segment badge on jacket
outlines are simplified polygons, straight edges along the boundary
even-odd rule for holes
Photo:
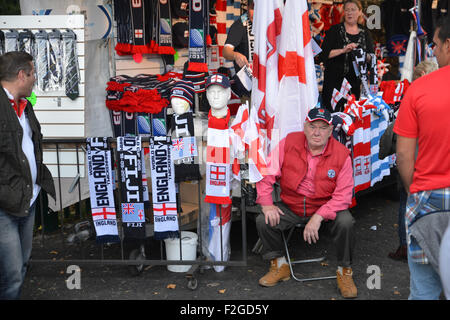
[[[335,177],[335,171],[333,169],[329,169],[331,170],[328,170],[328,177],[331,179]]]

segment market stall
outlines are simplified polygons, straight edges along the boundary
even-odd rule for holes
[[[211,266],[222,272],[226,266],[242,266],[247,264],[246,214],[248,207],[254,207],[255,185],[266,173],[268,156],[280,140],[291,132],[302,130],[306,111],[318,106],[324,71],[318,55],[325,33],[342,18],[343,1],[306,1],[297,33],[283,30],[280,17],[285,17],[282,1],[268,1],[266,6],[257,6],[251,32],[254,37],[253,73],[251,99],[242,99],[238,92],[230,91],[225,125],[213,121],[210,111],[213,106],[207,95],[208,80],[228,90],[238,80],[232,63],[222,56],[228,29],[247,9],[247,1],[205,0],[175,1],[135,1],[115,0],[86,5],[81,1],[68,1],[55,4],[51,1],[21,1],[22,16],[0,16],[0,28],[4,35],[1,48],[2,52],[32,49],[37,64],[36,113],[42,125],[47,145],[45,160],[51,169],[59,192],[57,202],[48,205],[64,219],[63,209],[90,198],[86,212],[79,217],[88,222],[83,230],[79,224],[72,239],[82,242],[95,239],[101,247],[100,259],[61,259],[61,263],[106,263],[132,265],[133,272],[141,273],[145,264]],[[355,183],[354,194],[367,190],[391,175],[396,157],[378,158],[379,139],[395,117],[395,113],[411,79],[413,67],[419,62],[432,56],[429,44],[433,21],[429,14],[439,12],[439,1],[411,1],[411,8],[392,7],[389,1],[364,1],[369,30],[373,25],[375,53],[369,54],[360,49],[354,51],[354,67],[362,83],[361,98],[356,100],[346,78],[332,96],[331,104],[344,103],[345,109],[333,114],[334,137],[351,150]],[[167,259],[162,248],[167,239],[177,238],[182,252],[182,231],[197,230],[200,257]],[[71,92],[67,83],[52,83],[54,78],[67,79],[63,72],[69,70],[69,57],[55,50],[70,40],[75,50],[78,91]],[[230,259],[229,228],[234,218],[242,220],[242,256],[235,260]],[[149,238],[161,240],[161,259],[151,259],[144,248]],[[104,258],[104,248],[116,243],[120,245],[120,257]],[[173,97],[187,99],[189,105],[187,111],[177,112]],[[60,62],[61,74],[53,73],[52,58]],[[393,22],[391,14],[398,9],[403,18]],[[399,60],[399,69],[395,70],[386,61]],[[131,249],[124,253],[127,240],[134,241]],[[63,243],[67,242],[67,232],[63,231]],[[387,80],[388,68],[394,80]],[[51,13],[46,15],[33,15],[41,11]],[[241,198],[237,206],[232,199]],[[191,282],[189,287],[196,288],[196,282]],[[217,197],[225,189],[226,196]]]

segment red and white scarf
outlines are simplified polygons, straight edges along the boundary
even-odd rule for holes
[[[226,118],[216,118],[209,112],[208,120],[207,143],[206,170],[206,193],[205,202],[219,204],[231,204],[230,191],[231,165],[230,164],[230,139],[228,125],[230,117],[230,112],[228,109]]]

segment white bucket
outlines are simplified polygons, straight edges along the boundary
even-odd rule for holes
[[[180,238],[169,238],[164,240],[165,242],[167,260],[196,260],[197,254],[197,244],[198,238],[197,234],[192,232],[186,231],[181,231],[182,259],[180,259]],[[191,265],[167,265],[167,270],[174,272],[186,272],[190,269]]]

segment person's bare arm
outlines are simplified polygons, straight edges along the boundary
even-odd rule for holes
[[[343,48],[341,49],[334,49],[330,51],[328,58],[330,59],[338,56],[349,52],[357,48],[357,44],[353,43],[350,43]]]
[[[235,61],[240,68],[241,68],[245,65],[249,66],[250,67],[249,63],[246,57],[242,54],[234,51],[234,47],[225,45],[223,49],[223,57],[226,59],[231,61]]]
[[[417,138],[409,138],[398,135],[397,140],[396,152],[397,156],[397,167],[401,178],[407,193],[409,193],[409,188],[412,183],[413,179],[415,158],[415,154],[417,142]]]

